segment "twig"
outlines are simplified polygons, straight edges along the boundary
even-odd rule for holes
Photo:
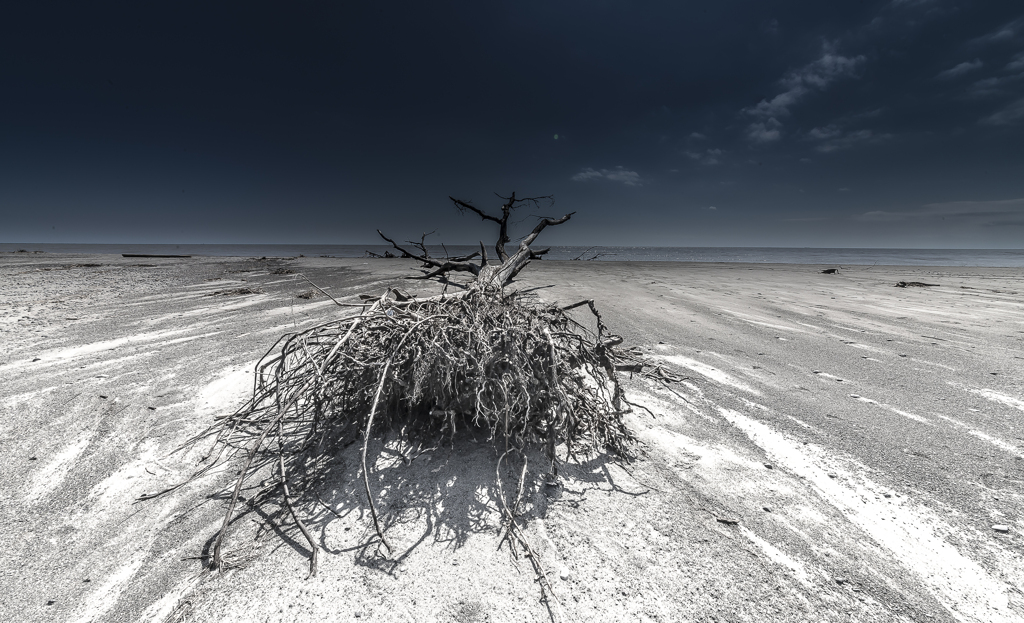
[[[316,289],[326,296],[330,298],[336,304],[339,306],[344,306],[332,296],[324,290],[307,278],[304,274],[300,274],[300,276]]]
[[[283,434],[282,425],[279,419],[278,424],[278,455],[280,475],[280,482],[283,492],[285,501],[288,508],[293,519],[296,523],[300,531],[306,539],[311,549],[310,569],[307,578],[316,576],[318,565],[318,558],[320,549],[307,528],[296,512],[289,490],[284,459]]]

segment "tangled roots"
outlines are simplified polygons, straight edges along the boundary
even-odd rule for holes
[[[295,510],[294,498],[315,486],[322,468],[341,447],[362,440],[362,473],[373,520],[382,543],[391,551],[379,525],[367,471],[368,441],[390,430],[412,442],[445,439],[468,427],[487,431],[490,440],[507,454],[540,448],[551,462],[552,474],[557,468],[556,446],[565,445],[568,458],[606,452],[622,456],[629,453],[634,439],[622,421],[624,402],[615,369],[633,369],[628,356],[613,349],[622,339],[609,334],[591,300],[564,307],[536,305],[523,295],[495,290],[472,289],[453,295],[416,300],[392,289],[356,314],[281,338],[257,366],[253,398],[233,415],[223,417],[189,444],[212,438],[218,453],[196,476],[240,454],[245,457],[220,531],[214,545],[213,566],[223,566],[221,548],[243,486],[258,473],[277,472],[269,491],[280,495],[312,549],[310,573],[315,574],[319,548]],[[519,535],[514,522],[518,499],[513,504],[501,499],[507,532]],[[570,309],[589,309],[594,315],[593,330],[571,317]]]

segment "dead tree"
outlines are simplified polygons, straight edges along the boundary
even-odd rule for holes
[[[423,262],[424,266],[434,269],[421,276],[410,278],[427,279],[444,276],[452,272],[467,272],[475,276],[470,288],[483,289],[490,287],[501,288],[509,284],[529,262],[546,254],[550,249],[533,250],[530,246],[545,228],[567,222],[575,212],[571,212],[557,219],[542,217],[531,232],[521,240],[517,250],[511,257],[506,251],[505,244],[512,241],[509,235],[509,219],[517,208],[527,205],[536,207],[541,200],[551,200],[551,196],[516,198],[514,191],[509,197],[499,197],[506,201],[501,207],[501,216],[495,216],[487,213],[468,202],[452,197],[448,197],[460,212],[470,211],[480,216],[483,220],[498,223],[499,231],[494,248],[500,265],[488,264],[486,247],[480,242],[480,263],[474,263],[467,261],[476,257],[476,253],[466,257],[441,259],[429,257],[423,244],[411,243],[419,248],[419,254],[402,247],[379,230],[378,234],[406,257]]]
[[[310,550],[310,575],[316,575],[321,542],[305,522],[323,506],[334,512],[319,496],[335,456],[350,445],[361,441],[360,469],[369,515],[381,547],[393,553],[377,511],[370,475],[376,464],[370,441],[426,447],[451,439],[461,430],[481,431],[500,455],[494,466],[502,522],[499,544],[507,541],[514,556],[520,549],[531,562],[550,614],[559,605],[524,531],[524,492],[528,480],[557,485],[557,464],[603,453],[623,459],[633,455],[636,438],[623,419],[630,406],[620,383],[620,373],[641,374],[663,384],[680,380],[647,360],[639,351],[619,348],[623,340],[609,331],[591,298],[566,305],[539,302],[507,285],[532,260],[545,252],[530,248],[543,229],[569,221],[573,212],[556,219],[541,218],[511,256],[506,252],[511,214],[523,204],[536,205],[540,197],[517,199],[513,193],[501,208],[501,216],[493,216],[464,201],[451,199],[460,211],[469,210],[500,226],[495,249],[499,263],[488,265],[486,248],[481,244],[479,264],[468,261],[474,256],[434,258],[427,254],[424,234],[414,253],[377,232],[398,251],[430,267],[420,279],[467,271],[475,277],[464,291],[418,298],[391,288],[378,296],[360,295],[361,303],[342,303],[310,281],[311,285],[348,311],[331,321],[281,337],[257,364],[252,397],[232,414],[224,414],[182,447],[212,442],[195,473],[187,481],[143,498],[158,498],[233,461],[234,474],[221,527],[212,543],[210,566],[222,570],[227,563],[223,546],[240,504],[256,507],[270,503],[287,510]],[[544,460],[528,469],[530,451],[538,451]]]

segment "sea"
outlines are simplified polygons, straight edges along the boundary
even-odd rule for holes
[[[830,266],[865,265],[1024,267],[1024,249],[937,249],[739,247],[553,246],[545,258],[553,260],[609,261],[673,261],[677,262],[795,264]],[[83,244],[61,243],[0,243],[0,252],[24,251],[69,254],[153,254],[207,256],[264,257],[330,257],[349,258],[368,257],[371,253],[381,255],[394,249],[385,245],[238,244]],[[446,247],[427,245],[432,257],[465,255],[478,250],[477,246],[451,245]]]

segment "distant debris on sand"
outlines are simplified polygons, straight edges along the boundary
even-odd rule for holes
[[[838,268],[829,268],[819,271],[823,274],[838,274],[839,270]]]
[[[929,283],[910,281],[912,282],[899,281],[893,286],[903,288],[910,287],[936,287],[941,284],[929,284]]]
[[[140,254],[122,253],[122,257],[129,258],[191,258],[191,255],[158,254]]]
[[[237,289],[227,290],[219,290],[211,293],[207,296],[226,295],[240,295],[261,294],[265,292],[258,288],[242,287]]]

